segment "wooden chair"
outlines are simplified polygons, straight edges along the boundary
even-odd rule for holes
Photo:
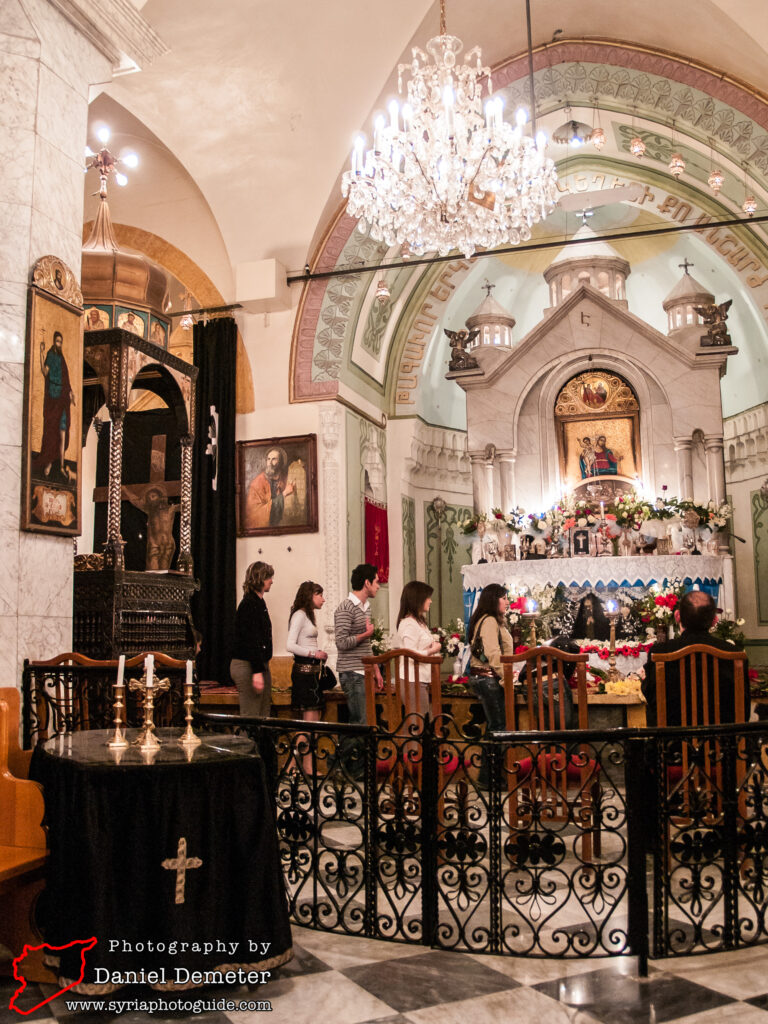
[[[511,748],[506,752],[505,766],[510,824],[513,828],[523,828],[533,820],[532,808],[539,804],[546,808],[545,820],[574,820],[581,829],[581,856],[587,862],[600,853],[600,825],[594,814],[600,798],[599,765],[589,756],[588,745],[582,743],[577,749],[566,752],[562,741],[555,744],[538,743],[524,748]],[[546,645],[514,655],[502,655],[507,731],[560,731],[574,726],[567,719],[567,707],[573,703],[577,729],[588,729],[588,711],[586,681],[587,654],[571,654]],[[525,667],[524,679],[515,684],[515,668],[519,665]],[[575,689],[569,686],[567,665],[574,665]]]
[[[0,688],[0,907],[0,941],[17,957],[22,953],[25,945],[38,946],[43,942],[32,921],[32,911],[38,895],[43,886],[43,871],[48,854],[46,835],[42,825],[44,806],[42,790],[39,785],[27,779],[31,751],[22,751],[18,745],[19,725],[19,693],[14,687]],[[39,950],[25,958],[23,972],[27,980],[55,983],[57,978],[42,964],[42,955]],[[12,962],[0,966],[1,973],[12,974]]]
[[[414,777],[419,783],[421,778],[421,763],[418,757],[418,742],[407,743],[407,739],[417,737],[420,731],[419,717],[427,713],[433,721],[438,718],[442,710],[441,697],[440,668],[443,659],[440,655],[423,656],[406,649],[395,649],[378,656],[362,658],[365,667],[366,713],[368,724],[377,724],[377,704],[381,709],[381,719],[387,731],[403,738],[402,743],[394,741],[397,748],[393,753],[389,741],[382,749],[379,764],[380,770],[389,771],[397,759],[398,771],[402,774],[404,764],[409,764]],[[423,686],[418,679],[420,665],[430,665],[430,679],[425,701]],[[377,690],[374,669],[378,665],[384,681],[383,689]]]
[[[739,723],[748,721],[746,701],[746,653],[738,651],[728,651],[702,644],[694,644],[669,653],[653,653],[650,658],[655,667],[657,726],[716,726],[727,722]],[[694,805],[700,811],[703,806],[710,808],[704,822],[712,823],[719,818],[721,811],[722,776],[720,746],[717,741],[693,737],[681,743],[680,764],[669,765],[667,771],[667,798],[676,805],[676,821],[680,823],[689,818]],[[746,764],[743,758],[737,758],[737,781],[740,786],[746,771]],[[733,682],[721,678],[724,663],[732,666]],[[670,704],[679,707],[679,715],[670,712]],[[675,679],[667,670],[674,665]]]
[[[66,652],[51,659],[25,662],[23,683],[24,697],[24,729],[26,742],[33,744],[72,728],[77,731],[93,728],[105,728],[111,725],[113,691],[110,686],[116,680],[118,659],[96,660],[76,652]],[[165,668],[176,672],[182,679],[187,663],[160,652],[146,652],[153,654],[156,672]],[[160,695],[156,704],[156,724],[171,725],[172,713],[170,695]],[[147,653],[142,653],[125,660],[127,678],[143,665]],[[135,712],[136,700],[131,698],[127,700],[126,712],[130,718],[132,706]]]

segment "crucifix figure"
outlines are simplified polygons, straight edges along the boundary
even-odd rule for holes
[[[185,885],[187,869],[201,868],[203,861],[197,857],[187,857],[187,841],[185,837],[179,837],[176,858],[167,858],[161,862],[164,869],[176,871],[175,897],[175,904],[181,904],[185,902]]]
[[[147,484],[122,485],[121,498],[129,501],[147,516],[147,532],[145,569],[149,571],[166,570],[170,568],[176,546],[173,536],[173,528],[175,517],[180,507],[178,503],[169,503],[169,497],[180,495],[180,481],[165,481],[166,448],[167,436],[163,434],[153,435],[150,460],[150,478]],[[107,501],[108,493],[107,488],[95,488],[93,496],[95,501]]]

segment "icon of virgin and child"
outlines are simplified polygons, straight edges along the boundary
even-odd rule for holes
[[[579,440],[581,448],[579,456],[579,465],[582,479],[597,476],[617,475],[619,471],[619,464],[622,459],[621,455],[615,455],[612,450],[608,448],[605,435],[598,435],[593,445],[591,437],[585,437]]]

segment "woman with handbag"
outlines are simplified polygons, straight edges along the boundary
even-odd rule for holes
[[[315,613],[322,608],[325,602],[322,586],[312,581],[305,581],[299,586],[290,613],[287,650],[295,656],[291,674],[291,704],[293,713],[300,716],[305,721],[320,721],[324,708],[323,690],[335,687],[336,678],[326,664],[328,653],[318,648],[318,630]],[[313,769],[310,739],[305,733],[296,737],[296,750],[304,754],[303,765],[305,773],[309,774]]]
[[[406,584],[402,592],[397,622],[397,629],[394,639],[394,647],[406,649],[420,655],[435,655],[441,651],[441,643],[430,631],[426,618],[432,603],[433,587],[423,582],[414,580]],[[431,665],[425,664],[418,666],[419,673],[418,708],[420,714],[425,714],[429,707],[429,685],[431,678]]]
[[[243,586],[244,596],[237,609],[235,620],[235,634],[230,665],[230,674],[238,689],[240,716],[269,717],[271,709],[271,679],[269,664],[272,654],[272,630],[270,617],[263,595],[271,589],[274,576],[273,566],[257,560],[248,567]]]
[[[514,654],[514,642],[505,624],[504,616],[510,605],[506,588],[499,584],[488,584],[482,591],[469,623],[468,638],[471,653],[470,657],[468,685],[481,702],[487,722],[486,739],[490,732],[504,730],[506,722],[504,689],[500,681],[503,677],[501,654]],[[488,759],[483,756],[476,785],[481,788],[488,788]]]

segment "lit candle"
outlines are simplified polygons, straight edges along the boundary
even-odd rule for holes
[[[605,508],[605,503],[601,499],[600,504],[601,514],[601,518],[604,518]]]
[[[617,610],[617,602],[613,601],[608,601],[606,604],[606,608],[609,614],[614,614]]]
[[[123,686],[124,682],[124,676],[125,664],[126,658],[124,654],[119,656],[117,683],[117,687]]]
[[[193,678],[193,664],[191,660],[186,660],[186,685],[188,688],[192,688]]]
[[[153,688],[153,681],[154,659],[153,655],[148,654],[145,659],[146,683],[147,690]]]
[[[526,606],[528,613],[533,613],[536,611],[537,605],[536,601],[530,597],[526,602]]]

